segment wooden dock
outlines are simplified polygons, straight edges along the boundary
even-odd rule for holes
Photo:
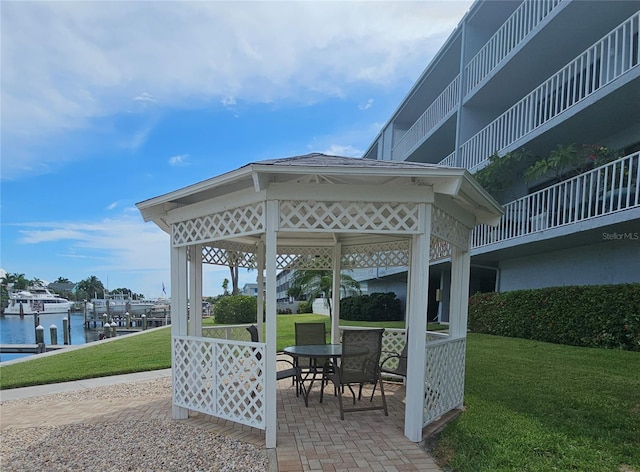
[[[38,354],[55,350],[64,349],[67,345],[53,345],[37,344],[0,344],[0,354]]]
[[[46,346],[43,344],[0,344],[0,354],[37,354],[41,353],[46,352]]]

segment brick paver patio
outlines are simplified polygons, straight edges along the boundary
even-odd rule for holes
[[[331,386],[326,389],[323,403],[319,404],[319,383],[314,384],[309,399],[309,407],[305,407],[302,397],[296,397],[290,378],[278,382],[278,394],[277,470],[274,455],[270,453],[271,469],[282,472],[317,471],[440,471],[438,467],[421,445],[409,441],[403,434],[404,410],[404,387],[400,384],[385,382],[389,413],[387,418],[381,410],[345,413],[345,421],[340,420],[338,402]],[[96,399],[86,402],[39,403],[32,405],[22,405],[18,409],[10,403],[3,404],[1,429],[60,425],[79,422],[92,423],[137,419],[171,418],[171,399],[168,395],[160,398]],[[264,448],[264,431],[193,412],[185,422],[213,432],[233,437]],[[369,402],[366,388],[361,401]],[[377,393],[374,401],[380,401]]]

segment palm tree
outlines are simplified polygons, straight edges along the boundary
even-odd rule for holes
[[[0,305],[3,309],[7,305],[8,301],[8,290],[9,286],[15,287],[16,279],[17,274],[12,274],[6,273],[0,280]],[[19,274],[23,277],[24,277],[24,274]]]
[[[228,250],[226,252],[229,263],[228,267],[230,268],[231,284],[232,290],[230,295],[237,295],[240,293],[239,286],[239,261],[246,257],[246,254],[241,252]],[[251,256],[251,260],[255,265],[255,260]],[[247,270],[253,270],[252,268]]]
[[[44,285],[42,280],[37,277],[36,277],[30,281],[30,285],[34,286],[35,287]]]
[[[13,284],[14,289],[25,289],[28,287],[29,283],[28,279],[26,279],[24,274],[15,273],[11,274],[7,274],[3,279],[2,284],[5,285],[10,283],[14,283]]]
[[[77,285],[77,290],[78,298],[83,297],[81,298],[87,299],[96,298],[97,294],[100,293],[104,294],[104,287],[101,281],[95,276],[91,276],[81,281]]]
[[[292,275],[290,293],[296,293],[305,294],[309,303],[312,303],[315,298],[322,296],[329,309],[329,316],[332,317],[332,308],[331,304],[333,283],[333,272],[330,270],[297,270]],[[360,294],[360,283],[345,273],[341,273],[340,278],[340,288],[345,296],[352,294]]]
[[[239,267],[236,265],[231,265],[229,266],[232,284],[232,295],[238,295],[239,293]]]
[[[28,288],[29,282],[25,277],[25,275],[17,273],[9,274],[7,273],[0,281],[0,305],[3,309],[8,303],[9,297],[8,290],[10,285],[14,290],[20,290]]]

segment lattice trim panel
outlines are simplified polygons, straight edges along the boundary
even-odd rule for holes
[[[406,329],[400,329],[386,328],[383,334],[381,363],[386,359],[384,358],[394,355],[400,355],[407,341],[406,336]],[[436,332],[426,331],[425,334],[425,343],[448,338],[448,335]],[[385,368],[390,369],[395,369],[398,365],[398,357],[391,357],[385,364]],[[393,376],[393,374],[384,374],[387,375]]]
[[[410,247],[411,245],[409,240],[402,240],[389,242],[358,245],[356,246],[343,246],[341,266],[350,269],[380,267],[404,267],[408,266],[410,258]]]
[[[440,208],[434,206],[432,212],[432,224],[431,231],[432,235],[452,244],[464,250],[468,250],[471,231],[472,230],[461,223],[461,222]]]
[[[280,219],[279,228],[285,230],[297,230],[306,229],[336,231],[381,232],[412,233],[417,231],[419,227],[419,219],[418,204],[414,203],[384,202],[352,202],[344,201],[340,202],[320,201],[281,201],[280,206]]]
[[[228,242],[216,244],[217,247],[204,247],[202,251],[202,259],[203,263],[229,266],[231,265],[243,268],[255,269],[257,266],[256,261],[256,257],[254,252],[255,248],[249,245],[236,244]]]
[[[434,261],[451,257],[451,246],[448,242],[433,236],[431,236],[430,241],[430,261]]]
[[[425,387],[425,397],[423,415],[423,428],[445,413],[463,404],[464,386],[465,356],[466,338],[442,341],[435,341],[426,345]]]
[[[261,429],[265,429],[264,355],[265,343],[250,343],[239,341],[226,341],[192,337],[180,336],[173,338],[173,357],[172,361],[173,379],[173,401],[174,405]]]
[[[265,214],[264,201],[253,204],[175,223],[172,227],[172,245],[179,246],[207,242],[228,237],[254,234],[263,232],[265,227]]]
[[[333,247],[278,247],[278,253],[276,261],[276,269],[301,270],[329,270],[333,268]]]

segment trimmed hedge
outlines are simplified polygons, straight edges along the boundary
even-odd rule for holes
[[[309,302],[303,301],[302,300],[299,304],[297,312],[299,314],[308,313],[312,313],[313,311],[313,304]]]
[[[400,301],[392,291],[388,293],[373,293],[369,295],[363,295],[347,297],[340,301],[340,318],[345,320],[356,321],[399,321],[403,319],[403,314]]]
[[[219,299],[215,305],[215,317],[217,323],[228,324],[253,323],[257,321],[257,298],[252,296],[242,295],[234,295],[230,296],[224,296]]]
[[[469,299],[469,329],[474,332],[542,341],[583,347],[612,348],[636,351],[640,351],[640,284],[623,284],[617,285],[548,287],[541,289],[515,291],[500,293],[477,293]]]

